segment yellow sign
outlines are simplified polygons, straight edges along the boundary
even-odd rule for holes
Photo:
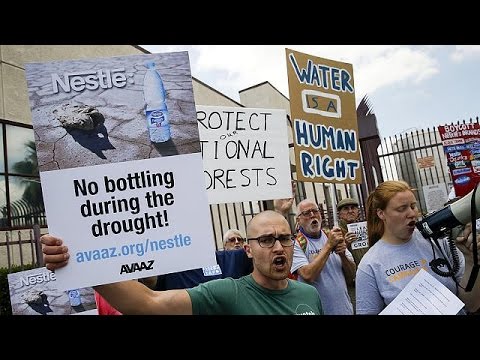
[[[362,182],[360,157],[353,76],[353,68],[351,64],[316,57],[292,50],[286,48],[287,71],[288,75],[291,113],[293,121],[293,135],[295,156],[298,180],[303,181],[326,183],[358,184]]]

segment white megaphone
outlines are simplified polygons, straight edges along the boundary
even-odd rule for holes
[[[444,235],[447,230],[457,226],[466,224],[472,220],[471,212],[472,208],[472,197],[475,196],[476,219],[480,217],[480,191],[476,191],[474,189],[464,196],[464,197],[453,203],[448,205],[441,209],[426,216],[421,220],[417,221],[416,226],[425,238],[438,238]]]

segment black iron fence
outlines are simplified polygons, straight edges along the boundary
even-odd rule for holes
[[[447,160],[444,152],[439,132],[437,127],[418,130],[414,130],[390,137],[384,138],[378,150],[378,154],[382,170],[384,180],[404,180],[417,190],[417,197],[419,210],[424,214],[429,212],[426,196],[429,188],[436,186],[442,187],[448,195],[452,187],[452,179],[447,164]],[[478,117],[475,119],[470,119],[469,123],[478,123]],[[456,124],[468,123],[464,121]]]
[[[0,268],[5,268],[10,269],[14,266],[34,265],[35,267],[39,267],[43,266],[43,259],[41,249],[41,245],[39,240],[42,233],[46,232],[46,229],[41,229],[39,225],[32,225],[34,226],[30,229],[0,232]]]

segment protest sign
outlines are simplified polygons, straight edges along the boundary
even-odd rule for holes
[[[452,178],[456,196],[464,196],[470,192],[480,180],[480,125],[477,123],[468,123],[466,124],[456,124],[440,126],[438,128],[442,142],[443,148],[447,158],[447,164]]]
[[[367,221],[362,221],[364,222],[360,222],[347,224],[347,228],[349,232],[354,233],[356,236],[356,240],[351,243],[351,246],[352,250],[364,248],[368,248],[369,246],[368,242]]]
[[[362,180],[355,100],[355,90],[353,78],[353,68],[351,64],[325,59],[286,49],[286,56],[291,114],[293,125],[293,137],[298,181],[304,181],[326,183],[359,184]]]
[[[210,204],[245,201],[266,200],[292,197],[286,112],[282,110],[230,107],[204,106],[197,106],[197,113],[207,192]]]
[[[216,261],[210,214],[205,186],[188,53],[170,53],[26,64],[26,72],[44,201],[50,233],[64,240],[71,253],[70,265],[56,271],[58,286],[65,289],[89,286],[214,265]]]
[[[96,306],[93,288],[89,287],[80,289],[72,289],[68,291],[62,291],[57,288],[56,275],[44,267],[8,274],[8,280],[12,312],[13,315],[64,315],[88,313],[89,314],[98,313]]]

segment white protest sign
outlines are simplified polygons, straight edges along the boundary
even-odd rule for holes
[[[197,106],[197,116],[204,167],[206,187],[210,204],[283,198],[288,198],[292,196],[291,180],[286,115],[285,110],[278,110],[254,108],[224,107],[210,106]]]
[[[215,265],[215,246],[205,182],[188,52],[161,53],[25,64],[26,74],[44,202],[50,234],[63,239],[71,256],[68,266],[56,271],[58,288],[78,288]]]
[[[428,185],[422,186],[427,210],[429,212],[435,211],[441,209],[448,200],[448,196],[447,189],[445,183],[437,183],[439,184]]]
[[[355,233],[357,237],[356,240],[351,243],[351,246],[352,250],[356,249],[367,248],[369,247],[368,242],[367,223],[368,222],[364,221],[362,222],[347,224],[347,228],[349,232]]]
[[[216,264],[211,223],[202,171],[201,154],[197,153],[161,158],[138,160],[129,162],[45,172],[40,173],[44,192],[50,195],[44,199],[51,234],[66,239],[71,258],[67,267],[55,271],[59,288],[91,286],[208,266]]]

